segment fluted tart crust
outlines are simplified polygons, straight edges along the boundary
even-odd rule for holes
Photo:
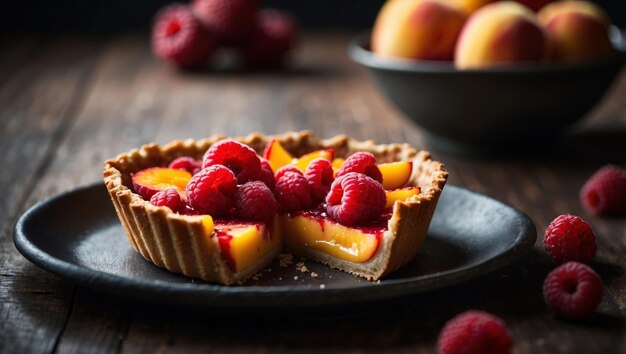
[[[191,277],[229,285],[242,283],[261,269],[282,251],[282,239],[277,242],[277,246],[248,268],[234,272],[220,255],[220,246],[215,234],[208,232],[203,216],[180,215],[165,207],[156,207],[132,190],[132,174],[150,167],[165,166],[178,157],[187,156],[200,160],[211,145],[227,137],[221,134],[206,139],[196,140],[191,139],[174,141],[166,145],[149,144],[122,154],[105,162],[103,175],[106,187],[132,247],[147,260],[170,271]],[[275,138],[292,156],[299,156],[321,149],[334,149],[336,157],[346,157],[358,151],[372,152],[379,163],[399,161],[412,161],[413,170],[408,185],[421,187],[421,192],[403,201],[395,201],[387,229],[382,235],[379,249],[371,259],[363,263],[349,262],[289,241],[289,235],[282,235],[279,230],[274,237],[285,238],[287,251],[328,265],[371,280],[376,280],[404,266],[415,257],[424,240],[439,197],[447,179],[447,173],[442,163],[432,160],[429,151],[419,151],[407,144],[395,144],[379,145],[370,140],[358,141],[343,135],[321,140],[310,132],[304,131],[271,136],[256,133],[234,139],[249,146],[261,155],[268,142]],[[289,215],[278,215],[278,219]],[[280,219],[276,226],[280,230]]]

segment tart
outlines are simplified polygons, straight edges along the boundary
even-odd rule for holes
[[[425,237],[439,197],[448,177],[442,163],[432,160],[428,152],[417,150],[407,144],[378,145],[371,141],[357,141],[342,135],[327,139],[320,139],[306,131],[273,136],[254,134],[234,139],[267,159],[272,173],[279,177],[276,182],[246,182],[251,179],[238,166],[226,186],[219,185],[222,190],[236,188],[237,203],[248,195],[242,186],[250,185],[253,196],[261,183],[261,193],[272,188],[279,210],[260,220],[252,218],[229,202],[208,213],[197,205],[202,204],[191,185],[197,186],[206,181],[203,176],[208,170],[214,175],[224,170],[221,165],[188,167],[188,172],[170,168],[172,162],[186,159],[207,161],[208,150],[226,141],[222,135],[200,140],[178,140],[164,146],[149,144],[106,161],[104,165],[104,181],[131,246],[147,260],[172,272],[223,284],[241,284],[269,263],[283,250],[371,280],[377,280],[405,265],[415,257]],[[292,176],[297,181],[308,181],[310,166],[326,159],[325,167],[332,166],[332,190],[319,192],[309,183],[311,202],[300,205],[284,193],[284,186]],[[354,195],[362,201],[355,204],[361,214],[372,210],[371,205],[383,203],[374,213],[354,219],[340,207],[348,194],[347,187],[366,183],[374,188]],[[349,171],[358,154],[375,159],[375,173]],[[168,185],[171,198],[163,192]],[[345,194],[336,196],[337,189]]]

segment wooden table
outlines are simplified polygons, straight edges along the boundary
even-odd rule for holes
[[[536,223],[539,238],[532,253],[512,266],[479,279],[411,298],[388,310],[384,306],[362,316],[311,320],[289,320],[213,318],[210,314],[190,313],[120,298],[75,286],[31,264],[16,251],[12,241],[13,224],[25,209],[44,197],[101,179],[101,164],[106,158],[149,142],[163,143],[185,137],[199,138],[218,133],[241,135],[254,131],[273,133],[309,128],[323,137],[345,132],[358,139],[373,138],[380,142],[406,142],[425,148],[423,132],[387,103],[361,68],[349,61],[345,52],[349,34],[321,33],[306,36],[296,59],[298,69],[283,73],[245,73],[227,70],[211,73],[177,73],[152,57],[146,35],[107,38],[1,38],[0,43],[0,275],[0,353],[162,352],[195,352],[220,351],[269,352],[300,350],[370,352],[389,351],[431,353],[443,322],[466,309],[485,309],[505,319],[515,340],[515,353],[626,353],[624,330],[626,319],[626,220],[593,217],[580,208],[577,193],[588,176],[605,163],[626,164],[626,71],[601,106],[579,128],[580,133],[562,140],[555,148],[530,150],[507,157],[464,158],[435,151],[434,156],[447,164],[451,183],[497,198],[525,211]],[[602,277],[606,294],[595,316],[578,324],[557,319],[547,310],[542,298],[542,281],[553,267],[543,249],[542,234],[550,221],[563,212],[581,215],[593,225],[600,246],[593,267]]]

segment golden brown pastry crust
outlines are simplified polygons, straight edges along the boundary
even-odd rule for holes
[[[149,167],[166,166],[177,157],[188,156],[201,159],[205,151],[214,143],[227,137],[220,135],[196,141],[191,139],[174,141],[164,146],[149,144],[106,161],[104,165],[104,181],[118,215],[133,248],[145,258],[156,265],[187,276],[229,285],[243,282],[267,264],[281,249],[274,250],[251,268],[238,273],[231,272],[219,253],[219,245],[215,238],[205,232],[201,216],[189,216],[176,214],[166,207],[157,207],[131,191],[132,174]],[[406,265],[417,253],[424,239],[439,197],[447,179],[447,174],[442,163],[432,160],[427,151],[418,151],[407,144],[378,145],[371,141],[357,141],[342,135],[327,139],[319,139],[310,132],[304,131],[271,136],[255,133],[235,139],[249,146],[260,154],[271,139],[277,139],[287,151],[297,156],[320,149],[334,148],[336,157],[345,157],[357,151],[364,151],[373,153],[379,162],[389,162],[403,160],[413,160],[413,171],[409,185],[421,186],[421,193],[404,201],[396,201],[388,229],[383,236],[381,247],[373,259],[365,263],[356,263],[339,260],[304,247],[292,250],[306,257],[372,280],[376,280]]]

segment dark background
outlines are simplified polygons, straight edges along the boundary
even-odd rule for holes
[[[77,33],[104,34],[128,31],[145,30],[149,28],[153,14],[161,7],[176,1],[160,0],[53,0],[49,1],[35,0],[18,0],[3,3],[3,18],[0,22],[0,30],[6,33],[40,32],[53,33]],[[379,9],[385,0],[266,0],[262,1],[263,7],[273,7],[289,10],[296,14],[304,28],[318,29],[323,28],[365,28],[371,26]],[[626,0],[597,0],[599,4],[605,9],[614,22],[622,28],[626,27]]]

